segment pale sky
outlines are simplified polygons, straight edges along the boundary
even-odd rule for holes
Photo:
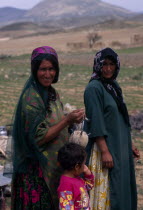
[[[128,9],[135,12],[143,12],[143,0],[102,0],[105,2],[110,3],[115,5],[120,6],[124,8]],[[11,6],[9,7],[14,7],[22,9],[29,9],[31,8],[41,1],[43,0],[26,0],[28,1],[24,0],[0,0],[0,8],[2,7]],[[57,0],[59,1],[61,0]]]

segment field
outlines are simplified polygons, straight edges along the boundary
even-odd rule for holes
[[[129,28],[122,27],[118,28],[117,27],[112,29],[108,28],[111,27],[112,23],[105,25],[97,26],[86,28],[65,30],[65,32],[54,33],[50,33],[46,35],[43,35],[42,32],[35,36],[30,35],[32,31],[23,30],[17,31],[19,30],[11,31],[13,30],[7,31],[0,31],[0,50],[1,54],[13,54],[11,55],[27,54],[31,52],[35,48],[38,46],[42,46],[47,45],[52,46],[59,52],[78,52],[85,51],[83,52],[92,51],[88,47],[89,43],[88,42],[88,38],[89,34],[93,33],[97,33],[102,38],[97,41],[93,48],[97,50],[101,48],[109,46],[116,48],[127,48],[133,46],[131,45],[138,46],[142,46],[143,40],[143,28],[142,24],[139,24],[135,22],[132,22]],[[135,35],[137,37],[134,39]]]
[[[78,107],[83,107],[83,91],[89,80],[92,72],[92,67],[93,59],[95,52],[88,53],[83,52],[79,53],[59,53],[60,67],[60,81],[54,86],[59,90],[63,103],[69,103]],[[30,74],[30,55],[26,54],[27,55],[22,55],[9,57],[5,57],[2,59],[0,59],[0,96],[1,102],[0,107],[1,125],[9,124],[11,120],[13,111],[19,96],[21,90],[26,80]],[[133,49],[133,48],[126,50],[117,50],[121,59],[121,63],[122,67],[119,75],[118,80],[123,90],[125,100],[127,104],[130,113],[139,111],[143,110],[143,82],[142,61],[141,57],[143,52],[143,47],[139,47]]]
[[[79,40],[86,43],[87,31],[78,31],[75,33],[62,33],[44,36],[34,37],[28,37],[21,39],[0,40],[1,47],[0,50],[0,125],[7,125],[12,123],[12,116],[21,91],[26,80],[30,74],[30,54],[33,49],[34,48],[41,45],[49,45],[55,47],[58,52],[60,64],[60,78],[58,83],[54,85],[58,90],[64,104],[69,103],[76,106],[78,108],[84,107],[83,100],[83,92],[90,78],[92,71],[93,60],[95,53],[99,46],[92,49],[86,48],[80,49],[68,48],[67,43],[79,42]],[[131,45],[131,37],[136,33],[143,34],[143,28],[141,27],[129,29],[125,29],[100,31],[102,35],[102,44],[105,46],[109,46],[117,40],[122,43],[122,47],[118,47],[117,51],[121,61],[121,70],[118,79],[118,81],[123,90],[125,100],[130,114],[135,114],[143,111],[143,45]],[[138,210],[143,210],[143,131],[137,131],[133,130],[132,132],[133,140],[140,151],[141,155],[141,161],[136,164],[136,169],[138,192]]]

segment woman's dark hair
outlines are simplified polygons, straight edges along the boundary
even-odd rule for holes
[[[110,60],[114,63],[117,64],[117,60],[111,55],[107,55],[106,57],[105,55],[105,59],[109,59]]]
[[[106,57],[105,55],[105,59],[109,59],[110,60],[116,65],[116,69],[114,73],[112,77],[113,77],[117,74],[116,70],[117,70],[117,60],[115,59],[116,58],[111,55],[107,55]]]
[[[84,161],[86,157],[86,153],[85,148],[80,145],[73,143],[70,143],[66,144],[61,148],[60,149],[58,152],[58,158],[57,156],[58,161],[63,169],[66,170],[70,171],[71,170],[78,164],[81,166]]]
[[[54,79],[52,83],[56,83],[58,81],[59,75],[59,69],[60,71],[59,66],[59,64],[57,59],[54,55],[50,54],[39,54],[38,56],[34,58],[31,62],[31,72],[34,77],[34,78],[37,82],[38,78],[37,80],[37,72],[42,61],[45,60],[49,61],[51,62],[53,66],[56,71],[56,74]]]
[[[46,54],[46,53],[44,54],[40,54],[31,61],[31,73],[34,78],[35,82],[36,80],[38,90],[42,98],[46,108],[49,113],[51,113],[50,101],[55,101],[57,97],[57,95],[55,90],[51,85],[48,89],[48,93],[46,90],[46,96],[45,94],[44,87],[41,87],[41,85],[38,80],[37,76],[37,72],[42,61],[45,60],[49,61],[51,62],[53,66],[56,71],[56,74],[54,79],[52,83],[56,83],[58,81],[59,75],[59,64],[57,59],[54,55],[50,54]]]

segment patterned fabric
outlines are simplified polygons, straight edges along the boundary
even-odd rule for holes
[[[29,168],[37,167],[37,163],[42,170],[43,174],[41,178],[47,185],[45,188],[41,182],[41,191],[45,193],[45,198],[42,198],[44,202],[46,202],[49,207],[45,209],[51,208],[51,200],[54,205],[51,210],[58,210],[58,198],[56,190],[57,189],[62,171],[57,164],[57,151],[65,144],[68,139],[68,129],[66,128],[61,131],[55,138],[48,142],[40,146],[39,147],[38,141],[42,140],[48,131],[50,127],[60,122],[64,115],[63,111],[63,107],[58,94],[56,90],[51,86],[47,88],[42,86],[38,81],[36,77],[38,70],[42,60],[46,59],[52,63],[57,73],[56,79],[54,83],[58,81],[58,77],[59,69],[57,57],[55,50],[47,46],[35,49],[32,59],[31,66],[31,75],[25,85],[23,89],[16,109],[14,121],[12,138],[13,142],[12,146],[14,151],[13,158],[13,191],[17,193],[16,197],[18,200],[20,189],[23,185],[25,191],[25,184],[29,183],[28,187],[29,186],[33,186],[34,190],[37,190],[39,180],[36,168],[33,177],[35,177],[35,183],[33,183],[30,172]],[[45,205],[41,202],[41,206],[32,209],[44,209]],[[18,182],[17,177],[19,176],[20,180]],[[31,210],[31,208],[27,206],[27,209]],[[52,95],[50,94],[54,94],[54,100],[52,96]],[[12,200],[12,205],[15,205]],[[28,206],[33,205],[29,203]],[[22,200],[25,198],[19,198]],[[21,207],[22,210],[25,207]],[[30,196],[29,201],[31,202]],[[24,179],[21,178],[24,176]],[[45,201],[46,196],[47,200]]]
[[[57,94],[57,101],[51,101],[51,109],[52,111],[50,115],[47,111],[45,114],[45,118],[43,115],[43,122],[39,117],[40,113],[44,108],[44,104],[40,96],[33,87],[30,87],[23,96],[22,103],[23,104],[22,108],[22,112],[23,120],[25,121],[25,125],[24,129],[27,134],[27,140],[29,137],[29,130],[31,130],[31,126],[33,126],[33,122],[37,121],[37,125],[35,131],[35,143],[41,140],[48,131],[49,127],[54,125],[58,123],[62,119],[63,115],[62,105],[60,101],[58,93]],[[47,193],[48,196],[44,197],[47,198],[47,205],[49,205],[49,196],[53,202],[56,210],[58,207],[58,199],[56,191],[59,183],[60,176],[62,172],[57,163],[57,152],[59,148],[63,146],[68,139],[68,133],[67,128],[64,128],[56,138],[44,145],[37,148],[37,152],[39,153],[39,157],[47,159],[46,160],[46,164],[41,166],[43,173],[43,184],[46,180],[47,187],[41,190],[48,189]],[[19,174],[20,180],[16,178],[16,183],[14,179],[13,186],[13,191],[20,191],[21,185],[23,185],[23,172],[24,168],[22,163],[20,164],[22,159],[23,153],[19,154]],[[27,167],[26,168],[25,179],[24,179],[26,183],[33,183],[31,176],[29,174],[30,171],[29,168],[33,166],[33,162],[37,159],[34,158],[33,161],[29,158],[26,163]],[[35,151],[31,144],[30,150],[31,148],[31,158]],[[35,180],[38,180],[38,176],[36,179],[36,171],[34,172]],[[33,186],[39,184],[35,181]],[[41,202],[42,207],[40,207],[44,209],[43,205]],[[53,206],[51,210],[55,210]],[[17,173],[14,175],[17,177]],[[19,194],[17,194],[17,199]],[[40,161],[36,160],[40,163]],[[45,194],[46,196],[46,191]],[[27,208],[28,210],[28,205]]]
[[[116,63],[116,70],[113,76],[112,80],[115,80],[117,77],[119,73],[120,69],[120,63],[118,55],[110,48],[105,48],[97,52],[94,58],[93,73],[91,79],[99,79],[101,78],[103,63],[105,59],[107,56],[111,56],[113,59],[114,57],[114,59]]]
[[[62,191],[61,193],[60,191],[59,205],[59,209],[62,210],[74,210],[74,207],[73,194],[71,191]]]
[[[40,54],[49,54],[54,55],[58,60],[58,56],[55,50],[51,47],[47,46],[42,46],[44,47],[39,47],[33,50],[32,54],[31,59],[32,60],[38,56]]]
[[[98,148],[95,142],[91,152],[91,156],[89,162],[89,167],[93,174],[95,178],[95,183],[94,187],[90,192],[90,205],[92,210],[110,210],[110,206],[109,189],[109,180],[108,169],[103,169],[101,159],[101,153]]]
[[[59,148],[63,146],[68,139],[68,133],[67,128],[64,128],[56,138],[46,144],[39,147],[39,149],[42,153],[45,158],[46,156],[47,164],[42,167],[45,180],[51,192],[51,194],[55,204],[58,205],[57,193],[56,192],[58,186],[61,173],[62,173],[60,168],[58,167],[57,160],[57,152]],[[57,94],[57,100],[55,101],[51,101],[50,105],[51,109],[51,113],[46,112],[46,116],[44,120],[38,124],[35,134],[35,141],[37,142],[41,140],[46,134],[48,131],[49,127],[51,127],[58,123],[64,116],[63,114],[62,105],[60,101],[58,93]],[[41,100],[35,90],[31,88],[30,93],[31,91],[30,95],[32,95],[31,99],[28,97],[27,99],[27,91],[24,96],[23,101],[23,113],[29,111],[27,110],[31,110],[27,116],[26,125],[25,129],[28,130],[32,122],[30,120],[37,114],[34,114],[32,118],[32,111],[33,113],[36,109],[40,110],[42,107],[41,108],[37,106],[36,101],[38,97],[40,101]],[[40,104],[40,106],[42,106],[42,100]],[[25,100],[28,99],[28,101]]]
[[[90,210],[89,202],[89,198],[88,191],[90,191],[92,189],[93,185],[93,180],[94,178],[92,173],[91,175],[85,176],[84,179],[83,179],[79,177],[73,178],[62,175],[61,177],[60,184],[58,188],[59,202],[59,209],[62,210],[82,210],[80,209]]]
[[[15,174],[15,178],[13,178],[12,193],[12,210],[41,210],[53,210],[54,208],[49,190],[43,178],[43,173],[39,165],[35,162],[34,164],[29,166],[29,173],[27,174]]]

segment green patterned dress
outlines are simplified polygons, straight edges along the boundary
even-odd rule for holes
[[[37,148],[39,155],[43,156],[47,159],[46,165],[42,166],[38,160],[29,161],[28,165],[28,169],[26,173],[21,172],[17,172],[13,177],[12,192],[12,209],[17,210],[40,210],[38,209],[57,210],[58,207],[57,189],[61,173],[61,169],[59,167],[57,163],[57,150],[65,144],[68,139],[68,129],[66,128],[60,132],[58,136],[47,143]],[[45,108],[44,103],[39,93],[35,89],[32,85],[22,94],[21,101],[21,116],[24,133],[24,140],[27,141],[32,137],[31,127],[35,124],[35,140],[35,144],[43,138],[47,133],[49,128],[56,124],[64,117],[62,105],[58,93],[56,92],[56,101],[50,101],[50,106],[51,110],[50,114]],[[18,156],[19,166],[21,167],[25,160],[25,152],[21,149],[22,152],[18,152]],[[28,142],[24,143],[21,138],[21,147],[22,148],[22,144],[25,144],[27,149],[31,148],[31,153],[34,152],[32,144],[28,145]]]

